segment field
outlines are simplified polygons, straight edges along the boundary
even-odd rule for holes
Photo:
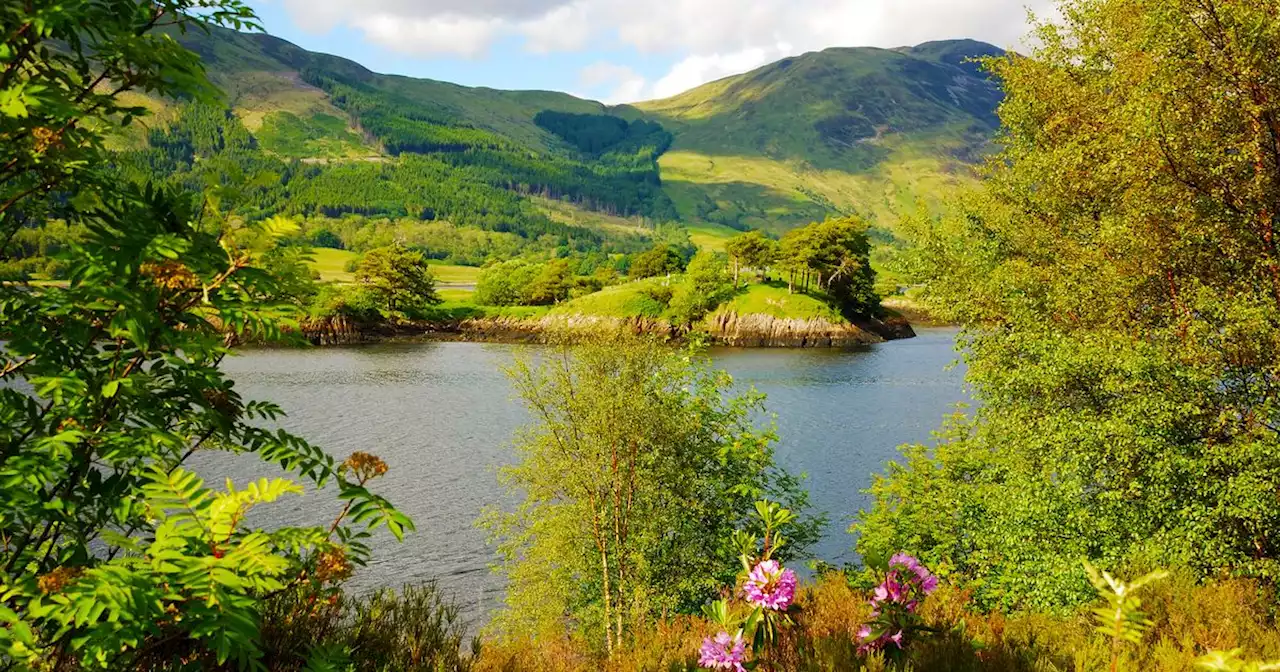
[[[353,275],[345,269],[347,263],[357,258],[358,254],[348,251],[329,248],[314,248],[312,265],[319,274],[321,282],[334,282],[345,283],[353,281]]]
[[[834,309],[819,299],[800,293],[789,293],[785,284],[776,282],[769,284],[752,284],[732,299],[721,306],[717,312],[732,312],[740,315],[757,314],[769,315],[778,318],[805,319],[824,319],[837,323],[842,323],[846,320]]]
[[[684,228],[688,230],[691,242],[700,248],[716,251],[723,251],[726,243],[729,239],[740,234],[740,231],[721,225],[708,223],[690,224]]]
[[[312,264],[319,274],[322,282],[350,283],[354,280],[353,274],[346,270],[346,264],[360,256],[354,252],[329,248],[314,248],[314,258]],[[431,269],[440,285],[474,285],[478,279],[481,269],[477,267],[453,265],[430,259]]]
[[[660,286],[666,280],[655,278],[635,281],[605,288],[601,291],[577,298],[562,304],[551,311],[555,315],[584,315],[623,318],[641,316],[653,318],[661,317],[666,308],[662,303],[648,295],[646,291]]]

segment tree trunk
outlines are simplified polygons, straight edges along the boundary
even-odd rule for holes
[[[604,602],[606,645],[607,652],[612,656],[613,650],[613,638],[612,631],[610,627],[611,603],[611,591],[608,560],[606,551],[603,546],[600,549],[602,568],[602,575]]]

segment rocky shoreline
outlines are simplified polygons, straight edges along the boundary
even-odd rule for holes
[[[895,317],[885,320],[867,319],[852,323],[835,323],[822,319],[794,319],[755,314],[716,313],[689,331],[664,321],[645,317],[617,318],[590,316],[548,316],[526,319],[504,317],[472,318],[454,321],[412,322],[361,324],[339,316],[302,324],[304,336],[312,343],[320,346],[345,345],[393,341],[436,340],[490,342],[536,343],[591,334],[617,332],[651,335],[672,340],[682,340],[699,333],[711,344],[738,347],[846,347],[914,337],[915,333],[905,318]]]

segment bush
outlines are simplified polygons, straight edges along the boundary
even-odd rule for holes
[[[269,602],[263,614],[266,667],[274,672],[291,672],[302,669],[320,653],[333,667],[358,672],[468,672],[479,649],[479,640],[468,638],[458,605],[443,596],[434,581],[422,584],[404,586],[398,591],[383,587],[367,595],[355,598],[336,593],[325,596],[305,590],[287,591]]]

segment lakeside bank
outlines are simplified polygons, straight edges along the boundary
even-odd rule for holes
[[[762,314],[740,314],[732,312],[716,312],[690,328],[674,325],[664,319],[641,316],[615,317],[590,315],[484,316],[455,319],[363,322],[339,315],[307,321],[301,325],[304,336],[315,345],[323,346],[402,341],[429,340],[519,343],[541,343],[550,339],[607,332],[620,332],[655,336],[678,342],[699,336],[709,344],[736,347],[811,348],[848,347],[915,337],[915,333],[907,319],[895,314],[882,319],[863,318],[848,322],[835,322],[821,317],[791,318]]]

